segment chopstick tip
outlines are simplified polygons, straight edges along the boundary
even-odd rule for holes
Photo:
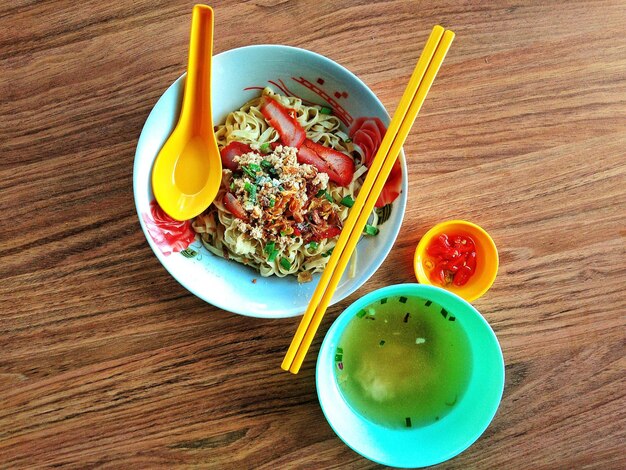
[[[444,35],[450,38],[450,40],[453,40],[455,37],[455,33],[451,30],[445,30]]]

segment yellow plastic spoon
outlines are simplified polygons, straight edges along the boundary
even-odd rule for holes
[[[221,184],[222,172],[221,158],[214,134],[211,107],[211,70],[213,35],[213,10],[207,5],[195,5],[193,9],[187,73],[183,102],[179,120],[174,130],[158,154],[152,172],[152,187],[157,202],[168,215],[177,220],[188,220],[202,213],[214,200]]]

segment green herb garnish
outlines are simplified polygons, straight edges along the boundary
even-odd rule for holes
[[[322,106],[319,112],[322,114],[324,114],[328,115],[332,114],[332,108],[324,106]]]
[[[280,233],[281,236],[285,236],[287,235],[285,231],[281,230]]]
[[[313,241],[308,244],[309,249],[313,250],[317,250],[319,246],[319,243]]]
[[[252,170],[249,166],[244,165],[243,167],[242,165],[242,169],[244,172],[245,173],[252,178],[255,178],[256,176],[256,172]]]
[[[261,145],[259,149],[264,153],[268,153],[269,151],[270,146],[269,142],[266,142]]]
[[[181,251],[180,250],[180,254],[187,258],[191,258],[195,257],[198,253],[198,252],[191,248],[188,248]]]
[[[322,189],[317,192],[316,197],[321,198],[321,197],[325,197],[329,202],[334,202],[333,198],[332,197],[327,191],[328,190],[322,190]]]
[[[291,264],[290,260],[284,257],[281,257],[280,262],[280,264],[283,268],[287,270],[291,268]]]
[[[273,199],[270,199],[269,203],[269,207],[271,208],[274,207],[275,203],[275,199],[271,198]]]
[[[256,203],[256,194],[257,190],[255,185],[251,184],[247,181],[244,186],[245,191],[247,191],[249,196],[249,200],[253,203]]]
[[[321,255],[323,256],[321,257],[327,257],[331,255],[333,251],[334,247],[330,249]]]
[[[234,181],[231,181],[230,185],[229,186],[231,190],[234,190]]]
[[[275,259],[279,251],[275,247],[275,242],[273,241],[268,243],[264,246],[264,250],[268,255],[268,261],[272,263]]]
[[[278,172],[277,171],[270,161],[266,160],[262,160],[260,164],[262,169],[268,174],[274,178],[278,176]]]
[[[353,206],[355,201],[354,200],[350,195],[343,197],[342,200],[339,202],[343,205],[350,208]]]
[[[366,224],[364,229],[364,233],[368,235],[375,236],[379,233],[379,229],[378,228],[368,224]]]
[[[253,163],[251,163],[247,166],[256,173],[256,172],[260,172],[262,171],[261,167],[257,164]]]

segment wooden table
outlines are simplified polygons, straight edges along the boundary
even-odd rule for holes
[[[373,468],[377,466],[346,447],[329,427],[319,408],[314,383],[314,362],[322,338],[319,334],[299,376],[294,377],[278,368],[299,318],[275,321],[246,318],[221,311],[193,296],[168,275],[151,252],[139,226],[132,195],[133,156],[142,125],[157,98],[185,69],[191,2],[162,0],[123,2],[14,0],[0,5],[0,251],[0,468],[31,468],[41,466],[148,468],[178,466],[218,468]],[[216,2],[216,52],[255,43],[283,43],[325,54],[361,76],[392,113],[431,27],[440,22],[458,35],[404,149],[410,161],[409,203],[401,233],[391,254],[374,277],[355,294],[329,310],[322,329],[359,296],[385,285],[414,281],[410,260],[418,240],[435,222],[459,216],[487,227],[500,249],[501,268],[494,287],[475,304],[496,331],[503,349],[507,375],[503,401],[493,423],[472,447],[440,468],[625,468],[626,190],[626,2],[503,2],[495,7],[483,2],[354,2],[257,0]]]

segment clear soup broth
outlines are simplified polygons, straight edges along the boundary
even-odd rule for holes
[[[335,371],[339,387],[347,403],[358,413],[375,423],[392,428],[406,428],[424,426],[441,419],[450,412],[461,398],[469,382],[472,362],[470,344],[459,320],[436,303],[416,297],[395,296],[382,299],[360,311],[348,324],[339,341],[335,356]]]

